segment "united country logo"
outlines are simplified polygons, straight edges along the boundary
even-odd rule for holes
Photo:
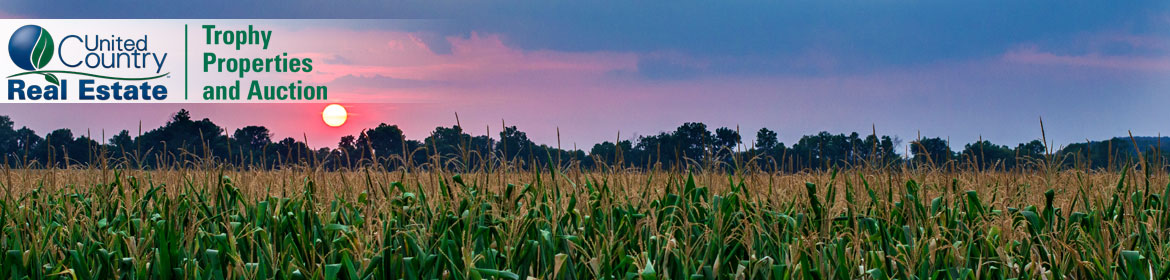
[[[18,67],[27,71],[36,71],[41,69],[49,63],[53,56],[54,52],[54,42],[52,37],[48,31],[37,25],[25,25],[15,31],[10,39],[8,48],[10,57]],[[50,83],[59,84],[59,79],[51,73],[41,73]]]

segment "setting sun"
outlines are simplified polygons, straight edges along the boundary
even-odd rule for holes
[[[346,109],[340,105],[336,104],[332,104],[325,107],[322,113],[323,120],[328,126],[333,127],[338,127],[342,125],[347,121],[348,115]]]

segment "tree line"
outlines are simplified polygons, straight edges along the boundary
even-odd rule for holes
[[[245,126],[230,133],[207,118],[194,120],[188,110],[179,110],[161,127],[134,135],[124,130],[101,142],[89,134],[79,135],[68,129],[57,129],[42,136],[27,127],[17,129],[8,116],[0,116],[0,153],[5,164],[11,167],[36,168],[107,165],[136,168],[192,167],[205,164],[230,164],[244,168],[273,169],[293,165],[308,165],[330,169],[373,167],[388,170],[437,167],[465,171],[499,167],[530,168],[551,165],[587,169],[626,169],[756,168],[767,171],[795,172],[859,166],[888,168],[919,167],[988,170],[1009,170],[1055,165],[1094,169],[1115,168],[1141,160],[1163,164],[1168,155],[1161,137],[1120,138],[1071,144],[1060,149],[1051,149],[1038,139],[1012,147],[981,140],[964,145],[962,151],[953,151],[949,142],[941,138],[921,138],[906,143],[905,154],[899,154],[901,139],[873,132],[868,135],[821,133],[803,136],[790,146],[779,141],[777,132],[765,128],[755,131],[755,142],[743,143],[739,129],[722,127],[711,130],[703,123],[689,121],[670,131],[598,143],[587,151],[534,143],[517,126],[502,126],[496,137],[468,134],[458,125],[436,128],[421,140],[409,139],[398,126],[385,123],[339,139],[336,148],[313,149],[302,140],[291,137],[275,139],[273,133],[263,126]]]

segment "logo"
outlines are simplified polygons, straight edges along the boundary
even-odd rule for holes
[[[25,25],[14,32],[9,42],[9,53],[12,60],[18,67],[27,71],[35,72],[46,66],[53,56],[54,52],[54,43],[53,39],[48,31],[37,25]],[[36,73],[43,75],[48,82],[59,85],[59,79],[51,73]]]
[[[29,24],[20,27],[13,32],[8,45],[9,55],[13,64],[25,72],[9,74],[6,88],[8,100],[72,100],[71,95],[80,101],[127,100],[164,100],[168,92],[166,86],[150,82],[171,74],[163,71],[168,53],[156,51],[150,48],[150,34],[126,36],[117,32],[100,31],[77,34],[60,33],[57,42],[43,26]],[[43,77],[49,84],[25,81],[20,76]],[[155,73],[139,76],[142,72]],[[52,60],[60,60],[50,66]],[[59,79],[58,75],[64,75],[65,79]]]

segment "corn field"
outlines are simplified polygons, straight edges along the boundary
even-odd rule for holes
[[[1156,168],[1133,167],[1114,171],[1044,170],[1004,172],[857,169],[793,174],[713,171],[585,171],[551,167],[539,169],[454,173],[441,170],[392,172],[364,170],[329,171],[304,167],[258,172],[227,168],[144,170],[71,169],[5,170],[0,214],[0,274],[11,279],[1045,279],[1165,279],[1170,273],[1170,199],[1170,181]]]

